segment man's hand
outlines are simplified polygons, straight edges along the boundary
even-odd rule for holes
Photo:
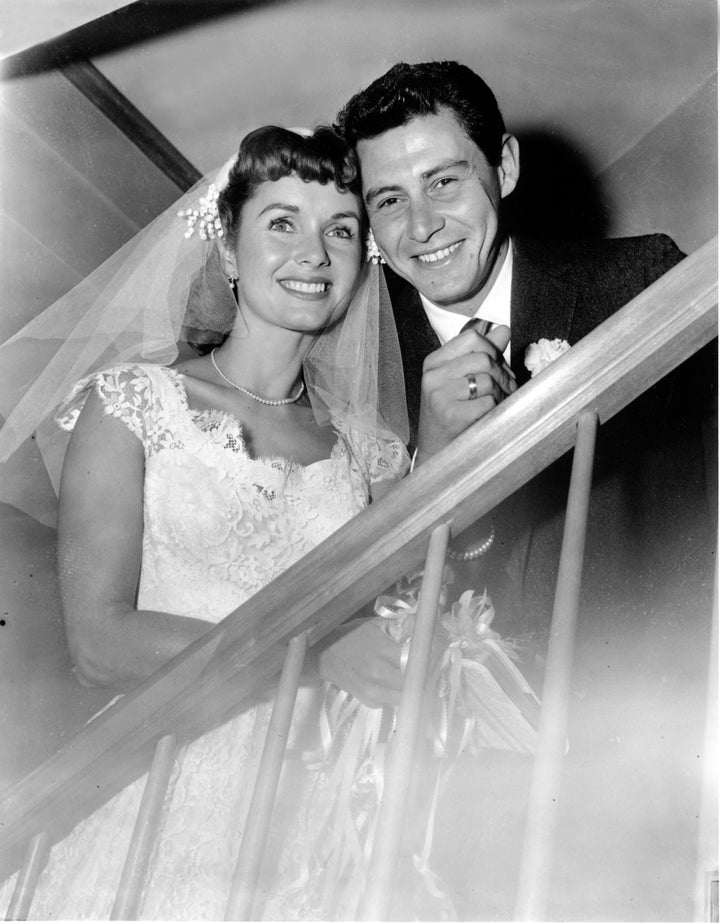
[[[510,339],[510,328],[500,325],[484,337],[472,329],[465,330],[426,358],[424,362],[418,436],[418,450],[416,466],[447,445],[458,435],[490,411],[507,396],[517,389],[514,375],[502,355]],[[475,375],[478,397],[469,399],[468,375]]]
[[[319,645],[318,666],[321,679],[330,681],[356,698],[369,707],[376,708],[386,705],[395,706],[399,704],[402,685],[402,673],[400,665],[401,646],[393,640],[381,629],[378,618],[359,618],[343,625]]]

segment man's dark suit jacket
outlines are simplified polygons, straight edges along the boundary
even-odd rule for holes
[[[656,608],[676,605],[678,588],[710,583],[708,564],[713,549],[712,500],[708,505],[703,420],[714,397],[714,351],[706,349],[600,429],[584,573],[583,611],[591,618],[610,607],[630,615],[640,607],[651,621]],[[563,338],[572,345],[684,258],[670,238],[658,235],[613,240],[545,243],[513,239],[514,254],[511,305],[511,364],[520,386],[530,378],[523,361],[527,345],[542,338]],[[497,538],[490,553],[472,564],[455,566],[457,590],[487,587],[496,604],[496,627],[503,633],[544,641],[549,624],[569,473],[569,454],[502,504],[493,514]],[[412,440],[416,435],[423,359],[440,346],[413,288],[389,271],[387,277],[402,353]],[[488,533],[488,522],[478,524],[459,537],[458,544],[468,544]]]

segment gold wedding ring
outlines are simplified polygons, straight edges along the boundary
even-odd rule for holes
[[[478,395],[476,378],[474,374],[470,373],[466,377],[468,384],[468,396],[467,400],[472,400],[476,399]]]

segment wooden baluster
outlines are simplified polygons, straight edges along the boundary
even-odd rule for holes
[[[308,645],[308,633],[304,632],[290,639],[263,750],[238,856],[225,914],[225,920],[250,920],[255,893],[261,869],[264,850],[281,772],[303,665]]]
[[[23,865],[19,871],[15,886],[5,919],[10,920],[26,920],[28,916],[40,875],[46,864],[49,852],[49,838],[47,833],[43,832],[34,836],[30,841]]]
[[[170,779],[176,748],[176,737],[171,734],[163,737],[158,741],[141,802],[110,918],[112,920],[137,920],[141,894],[152,850],[160,833],[160,816]]]
[[[420,733],[423,703],[450,529],[445,523],[435,528],[430,536],[421,591],[398,715],[397,727],[390,750],[388,770],[368,870],[367,884],[360,907],[359,920],[388,920],[392,898],[392,887],[399,855],[416,748]]]
[[[720,726],[718,719],[719,704],[718,695],[718,564],[720,548],[716,548],[712,612],[712,625],[708,656],[707,686],[700,808],[697,847],[695,902],[694,920],[718,921],[718,841],[718,829],[720,817],[718,810],[718,771],[720,763],[720,751],[718,733]]]
[[[557,580],[537,742],[528,806],[514,920],[544,920],[546,914],[554,839],[560,800],[560,780],[566,743],[568,706],[574,642],[577,617],[598,417],[595,412],[584,412],[579,418]]]

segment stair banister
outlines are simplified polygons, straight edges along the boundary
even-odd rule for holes
[[[561,802],[563,760],[565,756],[576,629],[580,603],[580,594],[598,421],[596,414],[588,411],[580,415],[570,481],[542,693],[542,705],[527,808],[514,917],[518,921],[546,920],[556,830]]]
[[[6,793],[0,805],[5,830],[0,849],[0,877],[12,873],[27,842],[39,831],[47,831],[52,841],[148,768],[155,740],[169,732],[181,739],[195,736],[226,718],[260,681],[280,668],[288,636],[307,630],[313,643],[421,561],[430,530],[448,521],[459,533],[571,447],[579,415],[588,409],[597,413],[602,423],[717,335],[717,242],[711,241],[674,268],[533,380],[394,489],[378,504],[372,505],[219,624],[86,729],[66,747]]]

